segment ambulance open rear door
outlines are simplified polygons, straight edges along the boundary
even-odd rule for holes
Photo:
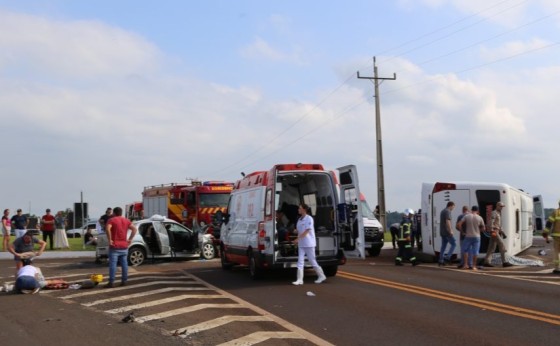
[[[360,206],[360,193],[358,176],[356,166],[352,165],[348,165],[338,168],[340,187],[340,197],[338,209],[339,211],[339,220],[350,230],[349,237],[343,237],[341,246],[344,250],[346,257],[356,257],[365,259],[365,239],[363,217]]]

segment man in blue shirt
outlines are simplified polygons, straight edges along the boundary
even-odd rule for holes
[[[26,233],[26,228],[28,224],[28,220],[26,216],[22,214],[22,210],[21,209],[17,209],[17,214],[11,217],[11,223],[14,230],[16,238],[18,238],[22,236]]]

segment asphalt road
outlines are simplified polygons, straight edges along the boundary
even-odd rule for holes
[[[535,267],[491,268],[478,272],[458,270],[453,267],[441,268],[434,264],[425,264],[415,267],[409,266],[395,267],[393,263],[393,250],[384,250],[380,257],[352,261],[340,268],[338,275],[319,285],[313,284],[314,276],[310,270],[304,286],[293,286],[288,283],[295,278],[295,274],[274,274],[262,281],[252,282],[242,270],[227,272],[208,270],[197,270],[192,273],[206,281],[238,296],[336,345],[387,345],[402,344],[425,345],[456,344],[462,345],[485,344],[508,345],[556,345],[560,336],[560,304],[556,304],[558,298],[560,278],[549,273],[551,268]],[[309,297],[306,292],[312,292],[315,296]]]
[[[274,345],[306,345],[331,343],[337,345],[407,344],[420,345],[459,344],[556,345],[560,334],[560,304],[556,303],[558,299],[560,277],[550,274],[551,245],[536,241],[536,245],[523,256],[544,260],[547,267],[492,268],[478,272],[456,270],[452,267],[441,268],[431,263],[418,266],[395,267],[393,261],[395,253],[392,249],[383,250],[379,257],[352,261],[340,267],[338,275],[319,285],[313,283],[314,271],[306,271],[305,286],[292,286],[295,275],[293,271],[273,272],[262,280],[252,281],[245,268],[223,271],[218,260],[206,261],[161,261],[131,269],[135,284],[125,290],[114,291],[97,288],[72,292],[42,292],[36,295],[1,294],[0,335],[3,345],[57,344],[113,345],[131,342],[138,345],[210,345],[219,344],[245,333],[273,332],[275,336],[285,333],[291,336],[287,339],[269,339],[259,344]],[[65,277],[69,281],[80,281],[97,272],[107,275],[107,265],[95,265],[92,258],[63,259],[43,258],[35,260],[47,277]],[[121,323],[122,314],[111,314],[107,311],[134,306],[138,316],[162,316],[170,311],[197,306],[197,302],[185,300],[178,287],[185,284],[198,286],[207,296],[200,297],[207,308],[140,323]],[[220,310],[210,304],[216,302],[224,306],[242,304],[243,315],[263,316],[265,322],[237,322],[196,333],[189,327],[203,321],[239,313],[239,307]],[[0,260],[0,282],[9,280],[14,270],[12,261]],[[151,288],[174,288],[171,292],[145,297],[134,296]],[[189,331],[188,339],[169,336],[173,330],[185,332]],[[547,249],[547,256],[537,256],[537,250]],[[167,302],[156,305],[156,297]]]

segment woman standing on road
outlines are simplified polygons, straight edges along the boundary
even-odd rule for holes
[[[308,213],[310,209],[307,205],[302,203],[299,207],[298,210],[300,217],[297,222],[297,231],[298,235],[295,241],[298,245],[297,279],[293,284],[296,285],[302,285],[303,283],[305,256],[316,271],[318,278],[314,283],[320,283],[326,280],[326,278],[322,269],[318,264],[316,260],[315,253],[316,242],[314,226],[314,220]]]
[[[2,220],[2,226],[3,246],[2,251],[7,251],[9,246],[10,235],[11,231],[11,221],[9,217],[10,210],[9,209],[5,209],[3,213]]]
[[[65,249],[69,248],[69,244],[65,230],[65,220],[62,214],[62,211],[58,211],[55,218],[55,223],[56,229],[54,235],[55,248]]]

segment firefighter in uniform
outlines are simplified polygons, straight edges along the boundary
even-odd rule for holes
[[[554,266],[553,274],[560,274],[560,200],[559,202],[559,208],[554,211],[547,220],[545,228],[543,232],[543,236],[547,242],[549,241],[548,236],[552,236],[553,240],[554,258],[553,262]]]
[[[397,241],[398,249],[399,247],[397,256],[395,260],[395,265],[402,266],[403,260],[409,260],[413,266],[417,266],[418,262],[416,258],[413,254],[411,241],[411,237],[413,232],[413,228],[415,227],[413,219],[414,213],[413,209],[405,209],[403,220],[401,221],[400,228]]]

